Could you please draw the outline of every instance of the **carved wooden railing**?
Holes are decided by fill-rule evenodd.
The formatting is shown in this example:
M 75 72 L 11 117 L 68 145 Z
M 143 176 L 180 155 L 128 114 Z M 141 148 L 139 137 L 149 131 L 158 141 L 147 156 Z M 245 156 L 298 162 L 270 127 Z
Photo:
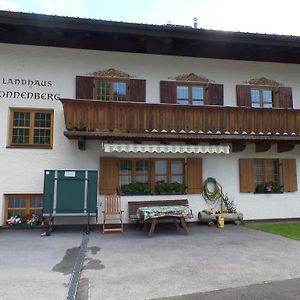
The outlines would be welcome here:
M 134 103 L 132 102 L 111 102 L 88 100 L 61 99 L 64 108 L 65 124 L 67 130 L 80 130 L 90 132 L 138 133 L 164 132 L 169 133 L 193 133 L 216 134 L 260 135 L 289 136 L 298 136 L 300 132 L 300 110 L 292 109 L 259 109 L 243 107 L 209 106 L 191 106 L 168 104 Z

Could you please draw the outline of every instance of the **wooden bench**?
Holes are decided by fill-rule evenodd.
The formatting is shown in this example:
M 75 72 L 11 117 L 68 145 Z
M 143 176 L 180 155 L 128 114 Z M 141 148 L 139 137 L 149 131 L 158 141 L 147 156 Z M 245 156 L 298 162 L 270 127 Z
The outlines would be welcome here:
M 186 199 L 178 199 L 174 200 L 160 200 L 140 201 L 129 201 L 128 204 L 128 211 L 129 219 L 133 221 L 138 221 L 137 213 L 137 209 L 141 207 L 145 207 L 162 206 L 184 205 L 188 205 L 188 200 Z

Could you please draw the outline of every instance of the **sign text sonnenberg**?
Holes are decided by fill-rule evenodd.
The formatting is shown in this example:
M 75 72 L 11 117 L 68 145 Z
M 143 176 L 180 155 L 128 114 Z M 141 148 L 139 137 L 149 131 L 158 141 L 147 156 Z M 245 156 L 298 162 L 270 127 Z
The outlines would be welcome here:
M 5 87 L 2 89 L 0 89 L 0 98 L 19 99 L 47 100 L 60 100 L 60 94 L 56 93 L 40 92 L 36 91 L 12 90 L 8 88 L 15 87 L 19 89 L 20 87 L 24 88 L 39 88 L 43 87 L 48 88 L 53 88 L 53 83 L 51 80 L 23 79 L 16 78 L 16 79 L 7 78 L 3 77 L 1 83 Z

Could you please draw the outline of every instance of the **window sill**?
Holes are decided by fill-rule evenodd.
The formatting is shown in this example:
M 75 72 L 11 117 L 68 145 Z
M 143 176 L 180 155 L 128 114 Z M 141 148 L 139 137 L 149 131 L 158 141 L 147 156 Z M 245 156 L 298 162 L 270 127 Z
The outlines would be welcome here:
M 10 145 L 5 147 L 8 149 L 15 148 L 31 149 L 52 149 L 54 148 L 50 145 L 44 146 L 40 145 L 42 146 L 34 145 Z
M 280 191 L 278 192 L 254 192 L 254 194 L 281 194 L 285 193 Z

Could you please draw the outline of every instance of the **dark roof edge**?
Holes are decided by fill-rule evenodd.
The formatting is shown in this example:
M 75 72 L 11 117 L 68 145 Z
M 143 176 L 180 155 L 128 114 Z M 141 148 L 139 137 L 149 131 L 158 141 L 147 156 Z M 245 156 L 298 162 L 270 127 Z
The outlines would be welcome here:
M 240 43 L 242 39 L 254 39 L 257 41 L 261 40 L 268 41 L 274 41 L 300 43 L 300 36 L 259 33 L 255 33 L 234 31 L 227 31 L 198 28 L 194 28 L 190 26 L 172 25 L 160 25 L 114 21 L 110 21 L 97 19 L 74 17 L 51 15 L 31 13 L 16 12 L 0 10 L 0 24 L 29 25 L 47 27 L 54 27 L 58 28 L 83 30 L 85 29 L 99 31 L 107 30 L 107 31 L 122 32 L 130 33 L 131 30 L 145 34 L 147 32 L 160 36 L 164 33 L 168 34 L 168 36 L 173 33 L 181 35 L 182 34 L 188 35 L 188 39 L 192 36 L 197 40 L 197 34 L 203 34 L 217 38 L 231 39 L 236 38 Z

